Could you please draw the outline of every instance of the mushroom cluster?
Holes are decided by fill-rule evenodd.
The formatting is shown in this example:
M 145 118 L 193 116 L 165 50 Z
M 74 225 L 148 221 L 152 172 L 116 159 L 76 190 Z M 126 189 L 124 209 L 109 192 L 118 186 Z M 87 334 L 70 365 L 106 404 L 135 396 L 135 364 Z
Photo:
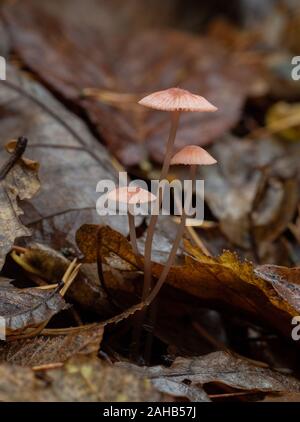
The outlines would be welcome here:
M 174 145 L 180 116 L 182 112 L 214 112 L 218 109 L 204 98 L 181 88 L 176 87 L 153 93 L 143 98 L 138 102 L 143 106 L 158 110 L 167 111 L 171 113 L 171 125 L 163 164 L 160 176 L 160 181 L 166 178 L 170 165 L 181 164 L 190 166 L 190 177 L 193 186 L 195 181 L 197 165 L 206 165 L 215 164 L 216 160 L 206 151 L 202 148 L 197 146 L 187 146 L 175 154 L 172 159 Z M 149 294 L 152 284 L 151 255 L 154 232 L 158 217 L 158 213 L 151 216 L 148 228 L 145 246 L 144 269 L 144 282 L 142 299 L 145 300 Z M 179 226 L 169 257 L 162 273 L 156 285 L 151 294 L 152 301 L 156 296 L 164 282 L 175 258 L 177 250 L 184 232 L 186 217 L 184 209 L 183 209 Z M 156 199 L 158 208 L 161 208 L 162 199 L 159 191 Z
M 143 106 L 158 110 L 167 111 L 171 113 L 171 125 L 168 139 L 166 147 L 166 151 L 159 181 L 163 180 L 167 177 L 170 165 L 188 165 L 190 168 L 190 176 L 192 191 L 189 196 L 189 200 L 192 201 L 192 194 L 196 179 L 197 166 L 215 164 L 216 160 L 206 151 L 201 147 L 192 145 L 186 146 L 174 155 L 173 154 L 175 140 L 181 112 L 214 112 L 218 109 L 204 98 L 194 94 L 186 90 L 178 88 L 171 88 L 166 90 L 155 92 L 143 98 L 138 102 Z M 182 211 L 177 233 L 168 258 L 163 270 L 155 286 L 151 292 L 152 282 L 152 278 L 151 257 L 153 238 L 159 212 L 152 213 L 148 227 L 145 245 L 144 261 L 143 264 L 137 246 L 134 218 L 134 214 L 132 211 L 133 206 L 137 204 L 155 203 L 156 209 L 159 211 L 162 205 L 162 193 L 160 189 L 155 195 L 145 190 L 138 187 L 135 188 L 124 187 L 113 190 L 108 194 L 108 198 L 116 202 L 120 205 L 125 204 L 127 207 L 131 245 L 134 253 L 140 266 L 144 265 L 144 281 L 142 299 L 148 305 L 152 302 L 159 292 L 162 286 L 165 281 L 176 256 L 177 251 L 185 229 L 186 217 L 185 207 L 182 207 Z

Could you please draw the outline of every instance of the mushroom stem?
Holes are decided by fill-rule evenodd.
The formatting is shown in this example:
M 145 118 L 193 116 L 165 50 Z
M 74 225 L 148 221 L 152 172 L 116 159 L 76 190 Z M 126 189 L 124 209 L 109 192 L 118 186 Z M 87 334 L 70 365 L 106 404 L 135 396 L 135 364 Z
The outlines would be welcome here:
M 191 187 L 192 191 L 191 192 L 191 200 L 189 205 L 193 204 L 192 203 L 192 197 L 193 193 L 195 190 L 196 177 L 197 171 L 197 165 L 193 165 L 195 164 L 191 165 L 190 164 L 190 168 L 189 177 L 192 182 Z
M 148 297 L 145 304 L 149 305 L 155 298 L 159 292 L 162 286 L 165 281 L 176 256 L 177 250 L 184 232 L 185 227 L 186 215 L 184 209 L 183 210 L 181 218 L 181 219 L 175 240 L 174 241 L 172 248 L 165 266 L 154 288 Z
M 186 215 L 185 209 L 186 208 L 182 207 L 182 213 L 180 222 L 178 230 L 167 261 L 165 266 L 157 282 L 157 283 L 148 297 L 146 302 L 147 307 L 155 299 L 165 281 L 173 263 L 176 257 L 176 254 L 185 229 Z M 195 182 L 197 166 L 192 164 L 190 167 L 190 180 L 192 180 L 192 191 L 193 193 Z M 192 194 L 191 199 L 192 201 Z
M 134 216 L 128 209 L 128 218 L 129 228 L 130 240 L 133 252 L 136 257 L 138 265 L 142 267 L 142 263 L 140 258 L 137 244 L 136 233 L 134 218 Z
M 166 268 L 165 274 L 161 274 L 156 286 L 145 303 L 151 302 L 154 300 L 163 284 L 168 274 L 176 256 L 177 249 L 178 249 L 181 238 L 184 232 L 186 220 L 186 216 L 185 211 L 183 206 L 182 212 L 182 216 L 180 220 L 180 225 L 169 257 L 165 268 Z M 151 348 L 152 344 L 153 336 L 151 332 L 149 332 L 147 337 L 145 349 L 145 362 L 149 361 L 149 358 L 151 354 Z M 197 165 L 191 165 L 189 179 L 192 181 L 190 205 L 192 202 L 192 196 L 194 189 L 196 175 Z M 154 327 L 156 319 L 157 307 L 153 305 L 150 311 L 150 324 Z
M 169 169 L 173 151 L 173 147 L 177 131 L 180 116 L 181 112 L 179 111 L 173 111 L 171 117 L 171 125 L 168 139 L 167 144 L 165 156 L 162 169 L 161 171 L 160 180 L 162 180 L 166 178 Z
M 145 245 L 144 273 L 144 282 L 142 298 L 144 300 L 147 296 L 151 287 L 152 274 L 151 267 L 151 255 L 152 245 L 155 228 L 157 222 L 159 211 L 162 201 L 162 194 L 158 191 L 156 202 L 158 213 L 151 216 L 147 232 L 147 235 Z M 169 168 L 172 155 L 173 147 L 175 139 L 179 121 L 181 111 L 173 111 L 171 117 L 171 126 L 167 143 L 166 152 L 160 177 L 160 181 L 166 178 Z

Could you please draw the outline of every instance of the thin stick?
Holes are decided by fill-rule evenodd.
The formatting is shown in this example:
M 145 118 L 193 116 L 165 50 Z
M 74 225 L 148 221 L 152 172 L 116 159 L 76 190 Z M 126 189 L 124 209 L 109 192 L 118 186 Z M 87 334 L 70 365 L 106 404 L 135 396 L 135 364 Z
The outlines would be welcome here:
M 55 363 L 51 363 L 39 365 L 33 366 L 31 369 L 34 371 L 46 371 L 55 369 L 59 368 L 63 366 L 63 363 L 61 362 L 53 362 Z
M 81 264 L 78 264 L 74 269 L 72 273 L 60 291 L 60 293 L 63 297 L 73 282 L 77 275 L 81 266 Z
M 17 143 L 15 149 L 8 159 L 4 164 L 0 170 L 0 180 L 4 179 L 15 164 L 22 156 L 25 151 L 28 142 L 26 138 L 24 137 L 19 137 L 17 141 Z
M 25 253 L 29 250 L 28 249 L 17 245 L 13 245 L 12 250 L 17 252 L 20 253 Z
M 72 262 L 69 265 L 62 278 L 62 280 L 65 284 L 66 283 L 70 276 L 73 271 L 74 267 L 75 268 L 77 260 L 75 257 Z
M 208 395 L 209 397 L 210 398 L 214 398 L 212 399 L 219 398 L 235 397 L 253 395 L 261 393 L 261 392 L 260 392 L 256 390 L 256 391 L 237 392 L 231 393 L 224 393 Z
M 41 333 L 42 335 L 49 336 L 65 335 L 84 331 L 89 330 L 94 327 L 96 328 L 100 324 L 96 323 L 92 323 L 84 326 L 68 327 L 64 328 L 45 328 Z
M 61 296 L 64 296 L 66 292 L 76 277 L 80 268 L 81 264 L 76 265 L 76 263 L 77 259 L 74 259 L 69 266 L 66 271 L 62 279 L 62 281 L 64 284 L 62 288 L 61 288 L 59 292 Z M 33 328 L 32 330 L 27 333 L 15 336 L 14 335 L 10 336 L 10 339 L 14 339 L 29 338 L 35 336 L 37 336 L 47 325 L 51 319 L 50 317 L 49 319 L 45 321 L 38 326 Z M 60 285 L 60 283 L 57 284 Z
M 60 285 L 57 282 L 56 284 L 52 284 L 39 286 L 33 288 L 35 288 L 41 290 L 46 290 L 56 288 Z
M 189 233 L 196 246 L 198 246 L 203 253 L 208 256 L 212 256 L 208 249 L 207 248 L 204 244 L 200 237 L 193 227 L 189 226 L 187 226 L 187 230 Z

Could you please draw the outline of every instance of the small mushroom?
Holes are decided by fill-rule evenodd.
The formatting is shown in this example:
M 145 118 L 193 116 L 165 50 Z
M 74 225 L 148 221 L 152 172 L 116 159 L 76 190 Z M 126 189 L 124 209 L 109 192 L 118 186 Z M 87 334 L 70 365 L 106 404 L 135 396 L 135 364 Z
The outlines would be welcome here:
M 155 92 L 143 98 L 138 102 L 143 106 L 158 110 L 171 112 L 172 122 L 164 161 L 160 179 L 164 179 L 167 175 L 172 154 L 172 150 L 174 143 L 178 125 L 180 115 L 182 111 L 199 112 L 213 112 L 218 111 L 216 107 L 203 97 L 200 96 L 183 89 L 174 87 L 164 90 Z
M 172 157 L 171 161 L 171 165 L 190 165 L 190 180 L 192 180 L 192 185 L 194 187 L 197 168 L 198 165 L 211 165 L 217 163 L 217 161 L 204 149 L 198 146 L 192 145 L 188 145 L 183 148 Z
M 171 160 L 171 165 L 190 165 L 190 180 L 192 180 L 192 191 L 194 186 L 196 178 L 196 171 L 198 165 L 211 165 L 217 163 L 217 162 L 207 151 L 200 147 L 191 145 L 185 147 L 173 156 Z M 147 299 L 147 304 L 150 304 L 157 295 L 166 279 L 172 265 L 175 259 L 177 251 L 185 229 L 186 215 L 184 207 L 182 207 L 182 213 L 181 218 L 176 237 L 173 244 L 166 264 L 161 274 L 157 283 Z
M 160 180 L 165 179 L 168 173 L 175 139 L 180 115 L 182 111 L 201 112 L 214 112 L 218 109 L 204 98 L 200 96 L 183 89 L 175 87 L 153 93 L 145 97 L 139 101 L 139 104 L 151 108 L 171 112 L 171 126 L 165 155 L 160 177 Z M 144 274 L 145 280 L 144 284 L 145 290 L 142 294 L 144 299 L 149 290 L 151 285 L 151 250 L 155 227 L 157 221 L 158 215 L 152 215 L 150 219 L 145 246 Z M 158 209 L 161 205 L 162 199 L 158 194 Z
M 171 161 L 171 165 L 181 165 L 179 164 L 188 165 L 209 165 L 217 163 L 217 162 L 205 149 L 198 146 L 192 145 L 188 145 L 183 148 L 172 157 Z
M 189 178 L 192 182 L 192 192 L 194 191 L 194 187 L 195 183 L 197 167 L 199 165 L 212 165 L 218 162 L 204 149 L 198 146 L 192 145 L 188 145 L 183 148 L 172 157 L 171 161 L 171 165 L 190 165 L 190 173 Z
M 156 200 L 156 196 L 150 192 L 146 190 L 139 187 L 126 187 L 128 186 L 114 189 L 107 194 L 107 199 L 116 203 L 120 206 L 120 208 L 126 209 L 128 217 L 130 239 L 134 254 L 139 258 L 139 254 L 137 245 L 135 225 L 134 218 L 134 205 L 140 205 L 150 203 Z

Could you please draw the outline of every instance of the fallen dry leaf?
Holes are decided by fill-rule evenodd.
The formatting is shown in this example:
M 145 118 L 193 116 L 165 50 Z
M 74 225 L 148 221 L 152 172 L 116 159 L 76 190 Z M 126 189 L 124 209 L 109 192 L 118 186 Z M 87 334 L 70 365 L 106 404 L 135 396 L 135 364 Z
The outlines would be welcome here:
M 176 288 L 192 295 L 211 305 L 219 307 L 225 307 L 233 312 L 240 312 L 268 325 L 279 331 L 285 336 L 290 336 L 290 322 L 292 317 L 297 315 L 297 311 L 290 301 L 284 299 L 270 283 L 255 275 L 253 265 L 247 261 L 241 262 L 234 253 L 226 251 L 218 258 L 206 256 L 197 248 L 191 246 L 189 242 L 185 242 L 185 255 L 181 259 L 185 263 L 172 267 L 167 279 L 167 283 Z M 136 261 L 129 242 L 119 233 L 106 226 L 101 228 L 102 256 L 104 262 L 112 267 L 123 268 L 133 271 L 138 268 Z M 100 227 L 91 225 L 84 225 L 79 231 L 80 235 L 77 239 L 80 248 L 90 262 L 94 259 L 93 253 L 96 248 L 95 239 L 95 232 Z M 162 263 L 154 263 L 152 267 L 154 276 L 158 278 L 162 270 Z
M 48 284 L 55 284 L 60 280 L 70 264 L 70 260 L 60 253 L 47 246 L 37 243 L 30 243 L 25 251 L 17 255 L 13 254 L 15 260 L 38 285 Z M 95 312 L 105 318 L 111 316 L 111 305 L 107 299 L 107 296 L 99 281 L 96 264 L 83 264 L 80 269 L 78 275 L 66 293 L 66 298 L 74 302 L 90 312 Z
M 188 381 L 190 386 L 204 385 L 208 383 L 216 383 L 225 385 L 242 390 L 264 392 L 300 392 L 300 382 L 292 377 L 284 375 L 263 365 L 259 366 L 253 362 L 237 355 L 231 354 L 227 352 L 215 352 L 207 355 L 190 358 L 177 358 L 169 368 L 161 366 L 145 367 L 140 368 L 130 364 L 122 363 L 117 365 L 133 370 L 142 375 L 148 377 L 152 380 L 156 380 L 156 386 L 159 379 L 162 383 L 165 379 L 181 384 Z
M 151 158 L 161 163 L 165 148 L 165 141 L 169 128 L 169 117 L 167 113 L 149 111 L 135 104 L 144 94 L 151 91 L 179 85 L 183 88 L 198 92 L 218 107 L 219 111 L 213 114 L 185 113 L 182 117 L 178 135 L 177 149 L 186 144 L 206 145 L 235 125 L 239 118 L 244 101 L 251 88 L 251 83 L 255 78 L 254 68 L 250 64 L 244 65 L 213 40 L 173 31 L 150 31 L 120 38 L 108 36 L 101 26 L 97 30 L 80 26 L 80 30 L 62 17 L 56 18 L 27 2 L 26 7 L 22 4 L 6 6 L 4 12 L 10 31 L 13 45 L 21 58 L 43 80 L 62 96 L 86 111 L 90 119 L 114 155 L 126 165 L 138 164 L 150 154 Z M 89 92 L 96 95 L 84 98 L 83 93 L 88 88 L 93 88 Z M 43 60 L 39 60 L 43 51 L 48 51 Z M 86 51 L 93 51 L 92 55 L 86 56 Z M 26 37 L 35 41 L 28 44 Z
M 279 283 L 288 284 L 288 283 L 300 285 L 300 267 L 290 268 L 274 265 L 262 265 L 255 268 L 255 273 L 260 277 L 269 282 L 274 283 L 278 282 Z
M 270 132 L 280 136 L 282 138 L 289 141 L 299 141 L 300 137 L 300 103 L 290 104 L 283 102 L 278 102 L 273 105 L 268 111 L 266 117 L 266 124 L 267 128 Z
M 153 386 L 159 391 L 168 395 L 176 397 L 183 398 L 183 397 L 188 399 L 192 402 L 209 402 L 211 401 L 206 393 L 202 388 L 198 387 L 191 386 L 184 383 L 180 383 L 172 378 L 163 377 L 161 378 L 157 378 L 152 380 Z
M 38 164 L 22 158 L 24 152 L 28 141 L 24 138 L 20 138 L 15 147 L 11 151 L 11 157 L 3 163 L 0 172 L 0 228 L 1 232 L 0 241 L 0 270 L 3 266 L 6 255 L 11 248 L 16 238 L 24 236 L 31 236 L 31 231 L 23 225 L 19 218 L 23 211 L 18 204 L 18 200 L 30 199 L 36 194 L 40 187 L 39 179 L 37 174 L 38 170 Z
M 38 279 L 40 285 L 53 284 L 59 282 L 70 264 L 70 260 L 60 253 L 61 252 L 56 251 L 48 246 L 37 243 L 30 243 L 27 248 L 22 249 L 20 252 L 13 251 L 11 255 L 16 262 L 28 272 L 41 278 Z
M 120 322 L 144 307 L 144 303 L 139 303 L 131 306 L 123 311 L 118 307 L 119 313 L 115 315 L 116 311 L 115 307 L 112 308 L 111 302 L 108 300 L 107 293 L 99 283 L 97 269 L 94 264 L 85 264 L 80 267 L 81 272 L 76 278 L 78 284 L 74 281 L 66 294 L 84 308 L 90 311 L 94 311 L 104 319 L 102 325 Z M 38 283 L 44 285 L 43 276 L 50 281 L 55 282 L 60 279 L 69 261 L 58 253 L 45 246 L 38 245 L 28 249 L 18 257 L 14 254 L 14 258 L 21 267 L 34 276 L 37 275 L 43 278 L 35 279 Z M 131 296 L 134 289 L 130 279 L 123 278 L 117 281 L 116 273 L 111 274 L 109 287 L 116 290 L 124 290 L 129 292 Z M 99 227 L 94 225 L 84 225 L 83 228 L 89 228 Z M 84 234 L 84 230 L 77 231 Z M 5 286 L 9 284 L 6 279 Z M 98 282 L 95 284 L 96 278 Z M 130 303 L 132 303 L 132 297 Z
M 273 265 L 263 265 L 256 267 L 255 272 L 259 277 L 271 283 L 274 288 L 278 294 L 286 301 L 292 305 L 299 313 L 300 309 L 300 267 L 290 268 Z
M 96 187 L 99 180 L 107 179 L 117 181 L 117 171 L 112 160 L 106 150 L 92 135 L 84 123 L 75 115 L 71 113 L 39 84 L 18 71 L 13 67 L 8 65 L 7 73 L 8 79 L 0 85 L 1 96 L 0 137 L 0 144 L 4 146 L 9 139 L 16 138 L 25 133 L 29 140 L 27 147 L 27 154 L 33 159 L 40 163 L 40 174 L 41 188 L 38 194 L 29 203 L 24 201 L 24 216 L 21 221 L 34 232 L 32 239 L 48 245 L 56 250 L 75 247 L 74 235 L 78 227 L 86 221 L 95 222 L 104 222 L 127 234 L 127 216 L 101 217 L 97 214 L 95 204 L 100 195 L 96 191 Z M 0 153 L 0 160 L 4 160 L 7 156 L 3 149 Z
M 36 327 L 50 319 L 54 315 L 67 307 L 66 303 L 60 294 L 58 288 L 49 290 L 43 290 L 36 288 L 21 289 L 11 286 L 0 285 L 0 314 L 5 320 L 6 336 L 19 334 L 28 328 Z
M 41 334 L 33 338 L 8 341 L 0 346 L 0 363 L 6 362 L 10 364 L 31 367 L 42 365 L 48 365 L 52 363 L 59 363 L 64 362 L 73 356 L 79 354 L 87 354 L 96 353 L 99 349 L 103 334 L 103 325 L 99 324 L 92 324 L 89 326 L 83 326 L 62 330 L 45 330 L 45 334 Z
M 205 184 L 205 198 L 213 213 L 219 220 L 221 229 L 231 242 L 239 246 L 250 249 L 254 242 L 258 251 L 263 248 L 264 243 L 270 244 L 284 231 L 294 215 L 297 206 L 299 194 L 296 176 L 299 170 L 296 158 L 297 152 L 293 151 L 289 154 L 280 143 L 274 140 L 248 141 L 228 137 L 221 142 L 212 147 L 212 155 L 218 160 L 219 165 L 203 169 Z
M 85 221 L 101 222 L 102 218 L 96 212 L 95 205 L 97 197 L 95 190 L 98 180 L 105 179 L 117 180 L 117 172 L 105 149 L 99 144 L 80 120 L 70 113 L 39 84 L 27 78 L 12 67 L 8 67 L 8 81 L 0 87 L 1 93 L 0 140 L 3 145 L 12 137 L 16 137 L 25 132 L 28 134 L 30 140 L 28 147 L 31 156 L 41 162 L 41 188 L 39 193 L 30 204 L 24 201 L 25 214 L 22 220 L 32 231 L 32 239 L 44 244 L 57 251 L 70 249 L 71 253 L 75 254 L 75 231 Z M 69 291 L 67 295 L 85 307 L 100 313 L 106 309 L 105 319 L 109 314 L 108 304 L 99 284 L 97 272 L 85 266 L 81 271 L 81 275 Z M 47 264 L 52 265 L 51 281 L 55 283 L 60 279 L 69 261 L 60 256 L 61 264 L 57 258 L 52 263 L 45 259 L 46 252 L 39 257 L 35 253 L 35 265 L 41 264 L 42 277 L 47 276 L 50 270 L 45 268 Z M 103 219 L 127 234 L 127 216 Z M 0 152 L 0 160 L 4 156 L 4 152 Z

